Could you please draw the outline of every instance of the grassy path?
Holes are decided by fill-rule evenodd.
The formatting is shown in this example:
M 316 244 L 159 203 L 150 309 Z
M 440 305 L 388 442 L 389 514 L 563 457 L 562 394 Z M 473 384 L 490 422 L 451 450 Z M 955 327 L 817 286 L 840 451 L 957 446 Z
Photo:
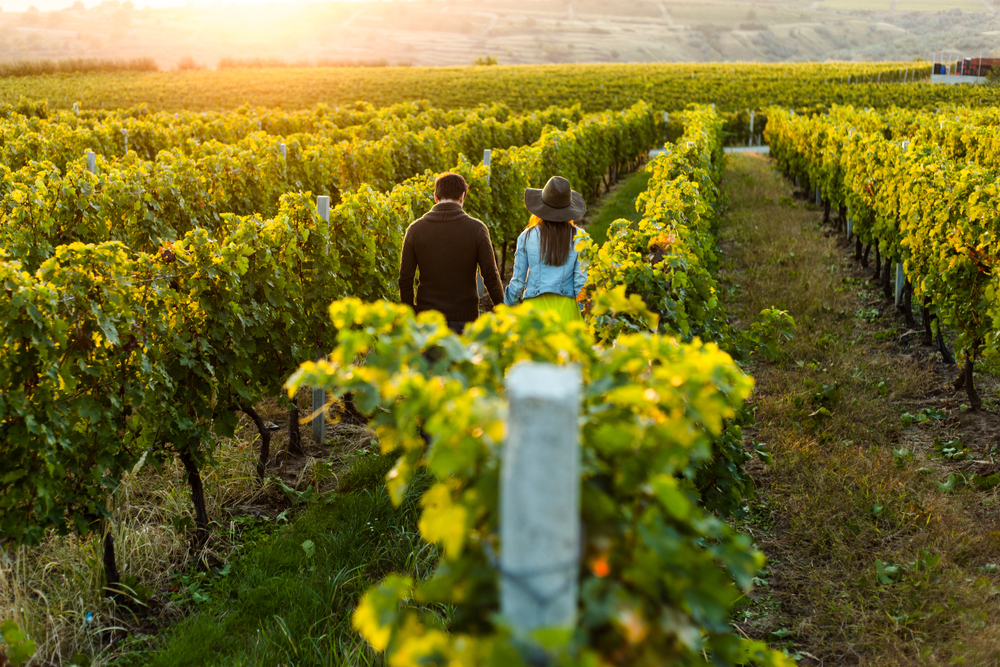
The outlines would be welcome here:
M 284 530 L 265 536 L 243 554 L 234 556 L 221 575 L 202 580 L 197 591 L 190 580 L 180 594 L 201 596 L 198 609 L 168 630 L 148 653 L 138 645 L 114 663 L 119 667 L 152 667 L 284 665 L 313 665 L 326 667 L 380 665 L 384 662 L 349 626 L 356 599 L 390 572 L 405 572 L 414 576 L 427 576 L 435 561 L 434 549 L 423 542 L 417 531 L 417 499 L 426 486 L 421 478 L 400 508 L 392 506 L 383 481 L 393 459 L 374 455 L 358 458 L 336 493 L 322 497 L 297 516 Z
M 822 213 L 792 196 L 791 188 L 762 156 L 730 156 L 724 186 L 731 203 L 720 243 L 725 255 L 722 292 L 732 315 L 745 323 L 766 306 L 787 309 L 799 324 L 782 360 L 750 368 L 758 383 L 752 403 L 757 421 L 746 437 L 769 445 L 774 464 L 753 464 L 757 492 L 740 527 L 753 535 L 770 560 L 761 584 L 736 618 L 743 632 L 785 647 L 805 665 L 1000 665 L 1000 524 L 997 487 L 998 419 L 990 410 L 972 414 L 946 383 L 958 371 L 943 364 L 931 348 L 921 346 L 919 333 L 906 331 L 901 316 L 870 287 L 869 273 L 854 262 L 848 248 L 821 226 Z M 987 407 L 996 410 L 996 382 L 983 374 Z
M 640 220 L 642 216 L 636 209 L 636 203 L 638 196 L 646 190 L 652 174 L 641 167 L 635 172 L 625 177 L 613 186 L 610 190 L 593 208 L 589 213 L 585 228 L 587 232 L 598 246 L 603 245 L 607 240 L 607 232 L 611 223 L 622 218 L 634 221 Z

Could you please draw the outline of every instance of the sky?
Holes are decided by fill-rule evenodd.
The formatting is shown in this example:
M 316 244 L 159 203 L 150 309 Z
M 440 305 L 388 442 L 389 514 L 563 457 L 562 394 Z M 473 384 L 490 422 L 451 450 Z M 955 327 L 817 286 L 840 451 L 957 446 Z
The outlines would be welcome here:
M 0 8 L 6 12 L 25 12 L 31 5 L 41 11 L 52 11 L 64 9 L 72 5 L 74 0 L 0 0 Z M 132 0 L 137 10 L 147 6 L 154 8 L 174 7 L 191 5 L 200 6 L 209 6 L 215 4 L 219 4 L 219 0 Z M 226 0 L 225 4 L 245 4 L 267 2 L 283 3 L 283 1 L 299 3 L 303 0 Z M 84 5 L 89 8 L 100 4 L 101 0 L 84 0 Z M 365 0 L 336 0 L 355 2 Z

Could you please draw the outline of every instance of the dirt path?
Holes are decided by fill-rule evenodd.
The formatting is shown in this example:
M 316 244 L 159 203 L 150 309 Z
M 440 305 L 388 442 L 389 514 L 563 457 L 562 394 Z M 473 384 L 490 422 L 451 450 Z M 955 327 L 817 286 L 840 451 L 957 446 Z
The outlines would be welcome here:
M 858 266 L 845 242 L 822 225 L 822 213 L 794 192 L 761 155 L 730 156 L 724 186 L 730 202 L 720 244 L 726 257 L 721 291 L 733 316 L 746 323 L 764 307 L 787 309 L 799 324 L 782 360 L 749 368 L 758 383 L 752 403 L 757 422 L 745 431 L 747 440 L 768 444 L 774 464 L 753 463 L 757 493 L 739 527 L 753 535 L 770 560 L 759 586 L 736 619 L 744 633 L 784 647 L 804 665 L 1000 665 L 1000 542 L 998 452 L 997 381 L 984 372 L 979 373 L 987 410 L 972 414 L 948 383 L 958 372 L 902 324 L 903 319 L 870 283 L 871 270 Z

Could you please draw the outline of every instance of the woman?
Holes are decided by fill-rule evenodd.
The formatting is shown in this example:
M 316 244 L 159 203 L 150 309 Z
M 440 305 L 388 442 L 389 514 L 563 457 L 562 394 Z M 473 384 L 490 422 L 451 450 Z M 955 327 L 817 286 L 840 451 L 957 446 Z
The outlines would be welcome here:
M 505 292 L 505 304 L 512 306 L 523 300 L 536 308 L 555 311 L 563 320 L 582 319 L 576 297 L 584 287 L 586 276 L 580 264 L 575 245 L 583 233 L 574 224 L 586 211 L 586 205 L 582 196 L 571 188 L 569 181 L 559 176 L 553 176 L 542 189 L 526 189 L 524 195 L 525 206 L 532 215 L 528 228 L 521 233 L 517 241 L 512 278 Z

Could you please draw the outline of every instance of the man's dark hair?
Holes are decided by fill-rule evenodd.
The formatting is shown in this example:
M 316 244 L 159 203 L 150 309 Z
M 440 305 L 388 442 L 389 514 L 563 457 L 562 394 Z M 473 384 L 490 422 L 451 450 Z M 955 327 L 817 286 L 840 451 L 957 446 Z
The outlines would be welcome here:
M 435 181 L 434 192 L 436 197 L 440 200 L 445 199 L 457 201 L 468 191 L 468 186 L 466 181 L 461 175 L 451 172 L 446 172 L 438 176 Z

